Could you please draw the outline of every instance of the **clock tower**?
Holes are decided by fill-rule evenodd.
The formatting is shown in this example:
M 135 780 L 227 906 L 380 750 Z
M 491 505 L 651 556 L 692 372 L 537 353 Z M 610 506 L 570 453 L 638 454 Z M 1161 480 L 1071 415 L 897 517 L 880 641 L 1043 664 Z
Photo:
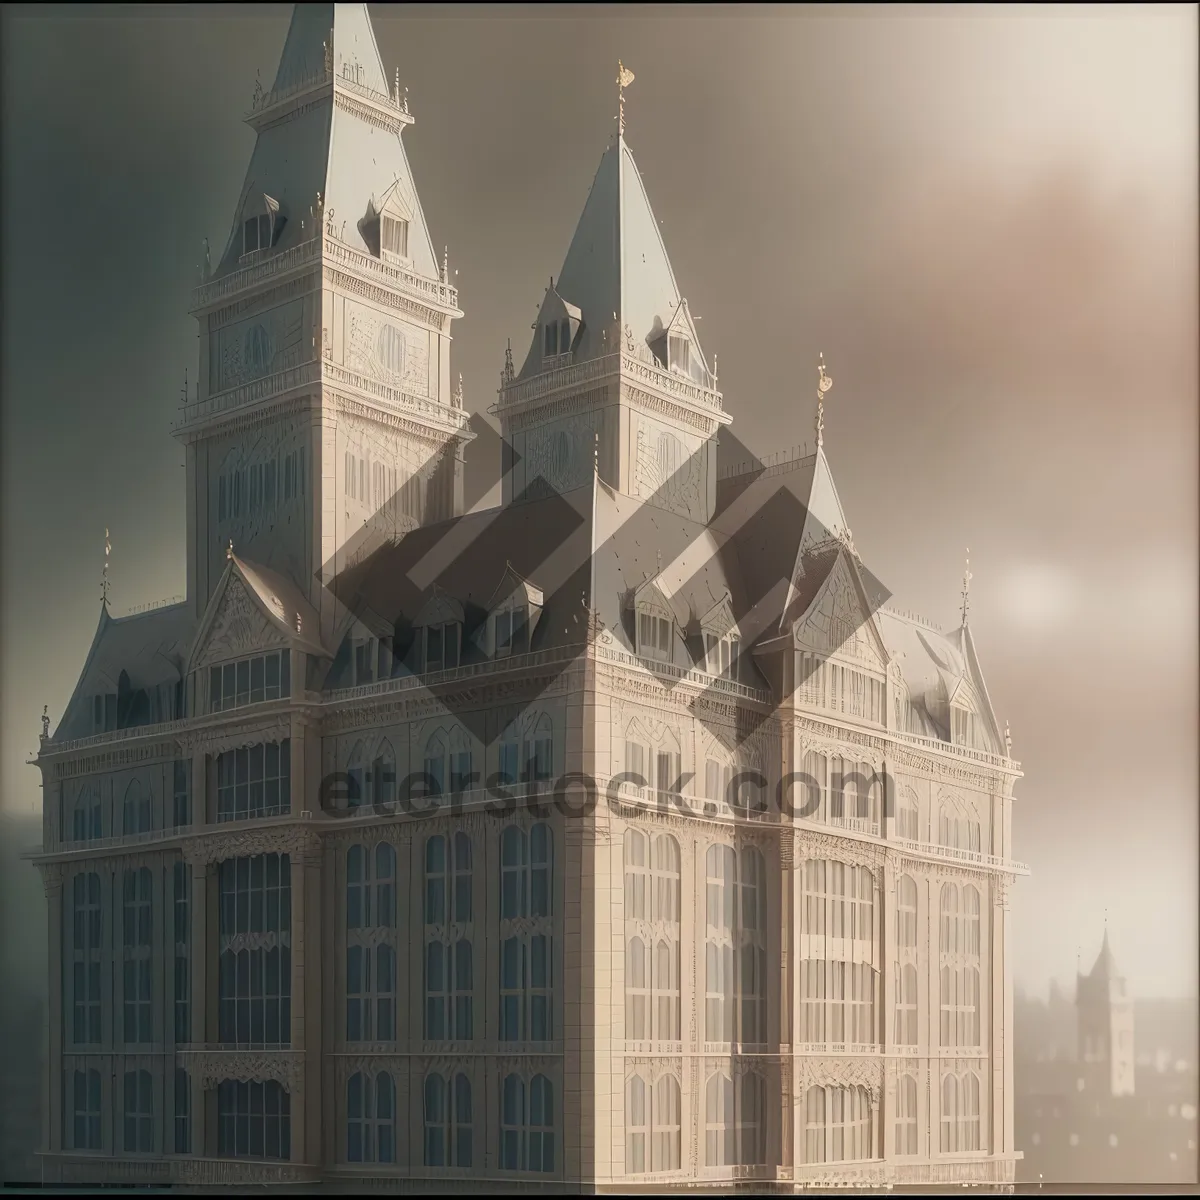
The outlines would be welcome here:
M 463 446 L 473 436 L 450 380 L 450 324 L 461 315 L 445 257 L 436 254 L 401 137 L 414 120 L 398 78 L 389 84 L 364 4 L 297 5 L 271 90 L 256 88 L 246 121 L 258 135 L 228 235 L 219 255 L 208 251 L 191 307 L 200 325 L 199 379 L 175 430 L 187 449 L 188 521 L 188 600 L 199 618 L 220 578 L 231 542 L 240 559 L 260 564 L 292 580 L 321 615 L 322 637 L 331 638 L 341 621 L 321 580 L 380 542 L 426 521 L 444 519 L 461 511 Z

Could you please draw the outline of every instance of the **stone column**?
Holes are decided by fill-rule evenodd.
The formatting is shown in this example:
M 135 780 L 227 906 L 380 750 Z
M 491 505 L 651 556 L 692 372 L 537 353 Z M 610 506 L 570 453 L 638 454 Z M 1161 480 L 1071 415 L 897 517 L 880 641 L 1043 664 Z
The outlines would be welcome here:
M 62 864 L 52 863 L 41 866 L 47 905 L 47 926 L 49 935 L 48 978 L 48 995 L 47 1086 L 44 1092 L 45 1102 L 43 1109 L 43 1146 L 53 1154 L 62 1150 L 63 1072 L 62 1068 L 63 1052 L 63 898 L 64 870 Z

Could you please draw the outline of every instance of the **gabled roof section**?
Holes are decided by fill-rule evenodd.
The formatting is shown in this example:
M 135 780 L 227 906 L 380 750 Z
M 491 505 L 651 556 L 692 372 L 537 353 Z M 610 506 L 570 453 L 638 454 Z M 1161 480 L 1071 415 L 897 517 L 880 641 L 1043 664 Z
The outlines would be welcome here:
M 996 751 L 1001 752 L 1005 745 L 1005 740 L 989 695 L 975 648 L 969 625 L 964 623 L 953 637 L 963 663 L 964 673 L 971 683 L 978 703 L 979 715 L 987 725 L 989 736 Z
M 562 298 L 582 311 L 583 331 L 574 349 L 577 362 L 617 351 L 627 330 L 634 343 L 648 342 L 653 332 L 666 328 L 677 314 L 682 298 L 647 193 L 625 138 L 619 136 L 604 153 L 555 286 Z M 540 348 L 533 343 L 520 374 L 537 374 L 541 364 Z M 692 341 L 699 354 L 699 344 L 692 326 Z
M 213 276 L 225 275 L 241 266 L 243 221 L 265 210 L 264 193 L 278 200 L 286 222 L 274 249 L 285 250 L 312 236 L 318 192 L 322 199 L 324 216 L 315 218 L 331 222 L 337 239 L 366 254 L 371 251 L 360 227 L 375 200 L 381 207 L 393 189 L 409 214 L 408 248 L 413 270 L 427 279 L 439 279 L 440 269 L 398 129 L 391 131 L 335 104 L 329 89 L 292 113 L 270 120 L 259 132 L 232 223 L 230 236 Z M 331 66 L 334 78 L 350 92 L 390 104 L 392 94 L 365 4 L 300 4 L 295 6 L 269 101 L 325 81 L 327 47 L 332 36 Z M 401 127 L 412 118 L 397 117 Z
M 292 645 L 322 657 L 332 657 L 320 639 L 318 614 L 301 592 L 290 580 L 267 568 L 230 555 L 225 572 L 214 591 L 192 642 L 187 669 L 191 671 L 216 661 L 246 656 L 277 646 Z
M 492 594 L 487 606 L 489 612 L 516 598 L 532 606 L 540 608 L 544 602 L 543 592 L 522 575 L 508 561 L 502 578 Z
M 806 506 L 807 514 L 800 538 L 800 551 L 804 550 L 848 529 L 848 525 L 823 448 L 818 447 L 813 458 L 812 471 Z

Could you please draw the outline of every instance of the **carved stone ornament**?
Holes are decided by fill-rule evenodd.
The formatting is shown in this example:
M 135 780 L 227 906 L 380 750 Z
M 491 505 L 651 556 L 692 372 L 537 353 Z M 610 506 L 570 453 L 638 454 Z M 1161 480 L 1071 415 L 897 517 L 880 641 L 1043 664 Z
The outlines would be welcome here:
M 287 640 L 283 633 L 269 620 L 240 579 L 233 577 L 229 581 L 210 626 L 207 642 L 196 663 L 198 669 L 216 662 L 248 656 L 256 652 L 286 646 Z
M 881 1097 L 883 1080 L 881 1060 L 868 1057 L 857 1058 L 806 1057 L 797 1059 L 797 1080 L 801 1097 L 812 1086 L 828 1086 L 841 1087 L 864 1086 L 869 1092 L 873 1103 L 877 1105 Z
M 302 1086 L 304 1069 L 302 1052 L 278 1051 L 206 1051 L 189 1057 L 191 1070 L 200 1077 L 202 1090 L 215 1089 L 222 1081 L 231 1080 L 239 1082 L 279 1082 L 289 1094 L 298 1092 Z
M 293 825 L 204 834 L 185 842 L 183 850 L 183 858 L 194 865 L 207 865 L 235 858 L 277 853 L 298 857 L 319 852 L 321 842 L 317 834 L 311 830 Z
M 178 741 L 181 757 L 191 757 L 201 752 L 215 756 L 223 753 L 264 743 L 278 743 L 292 736 L 292 719 L 284 713 L 269 722 L 258 722 L 251 726 L 242 726 L 227 730 L 205 729 L 193 730 L 180 735 Z

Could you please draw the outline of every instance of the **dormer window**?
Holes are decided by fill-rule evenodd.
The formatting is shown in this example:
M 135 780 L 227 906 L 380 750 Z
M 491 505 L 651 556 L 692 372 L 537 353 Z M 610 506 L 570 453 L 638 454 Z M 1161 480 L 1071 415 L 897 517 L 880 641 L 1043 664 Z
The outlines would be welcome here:
M 423 660 L 425 672 L 432 672 L 456 668 L 460 663 L 461 624 L 455 620 L 427 626 L 424 631 L 425 640 Z
M 976 722 L 974 713 L 960 707 L 952 707 L 952 742 L 956 745 L 971 747 L 976 746 Z
M 569 353 L 571 348 L 571 339 L 570 321 L 567 317 L 559 320 L 547 322 L 543 327 L 543 358 L 550 358 Z
M 711 633 L 705 633 L 706 668 L 709 674 L 731 679 L 736 678 L 740 642 L 737 636 L 720 637 Z
M 653 611 L 642 610 L 638 615 L 638 654 L 664 660 L 670 660 L 672 647 L 672 623 L 670 619 Z
M 277 243 L 286 223 L 286 217 L 278 213 L 273 215 L 265 213 L 248 218 L 243 224 L 243 256 L 261 250 L 269 249 Z
M 669 370 L 690 376 L 692 372 L 691 344 L 686 337 L 671 335 L 668 339 Z
M 528 611 L 526 605 L 517 605 L 512 608 L 496 613 L 494 617 L 494 635 L 495 657 L 499 658 L 528 652 L 529 646 L 529 634 Z
M 389 256 L 404 259 L 408 259 L 408 246 L 409 222 L 404 219 L 383 214 L 380 219 L 380 244 L 383 253 Z

